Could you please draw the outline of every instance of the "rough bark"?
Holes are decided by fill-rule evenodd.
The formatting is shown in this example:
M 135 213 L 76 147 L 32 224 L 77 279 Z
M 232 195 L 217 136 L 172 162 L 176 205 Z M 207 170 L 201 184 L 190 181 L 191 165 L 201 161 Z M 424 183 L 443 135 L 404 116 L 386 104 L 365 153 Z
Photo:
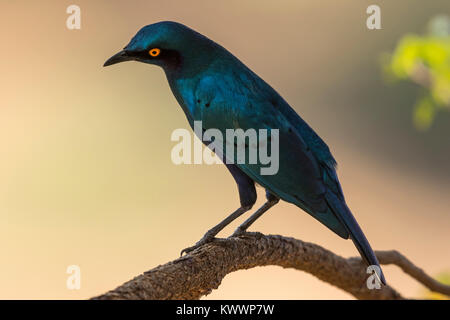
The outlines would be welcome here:
M 379 289 L 368 289 L 367 280 L 370 275 L 366 273 L 366 267 L 359 258 L 343 258 L 317 245 L 291 238 L 274 235 L 249 234 L 238 238 L 219 239 L 203 246 L 188 254 L 175 260 L 150 270 L 138 276 L 115 289 L 92 299 L 198 299 L 203 296 L 218 288 L 223 278 L 228 274 L 234 271 L 261 266 L 275 265 L 285 268 L 292 268 L 309 273 L 321 280 L 339 288 L 349 293 L 358 299 L 403 299 L 402 295 L 389 285 L 383 286 Z M 450 287 L 440 283 L 428 276 L 424 271 L 417 267 L 397 251 L 377 251 L 376 254 L 381 264 L 394 264 L 398 266 L 406 273 L 431 290 L 450 296 Z

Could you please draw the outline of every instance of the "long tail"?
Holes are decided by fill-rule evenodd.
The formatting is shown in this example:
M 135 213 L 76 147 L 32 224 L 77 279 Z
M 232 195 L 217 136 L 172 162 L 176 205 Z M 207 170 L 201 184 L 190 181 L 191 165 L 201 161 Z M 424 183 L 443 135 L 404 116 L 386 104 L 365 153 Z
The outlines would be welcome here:
M 382 283 L 386 285 L 386 281 L 383 272 L 377 259 L 368 241 L 356 220 L 350 210 L 347 206 L 344 201 L 340 200 L 333 192 L 327 190 L 325 197 L 328 204 L 331 208 L 333 212 L 339 220 L 345 227 L 364 261 L 369 265 L 375 265 L 379 267 L 380 272 L 379 277 Z

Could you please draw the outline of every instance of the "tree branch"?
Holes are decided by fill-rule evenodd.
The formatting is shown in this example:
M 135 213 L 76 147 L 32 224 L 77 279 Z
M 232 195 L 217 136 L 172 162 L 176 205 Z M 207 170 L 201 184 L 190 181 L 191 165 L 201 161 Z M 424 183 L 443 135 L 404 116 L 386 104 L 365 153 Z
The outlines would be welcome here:
M 138 276 L 115 289 L 92 299 L 198 299 L 203 296 L 218 288 L 222 280 L 227 274 L 237 270 L 248 269 L 258 266 L 276 265 L 285 268 L 292 268 L 310 273 L 316 277 L 349 293 L 358 299 L 404 299 L 397 291 L 389 286 L 383 286 L 379 289 L 368 289 L 366 283 L 368 276 L 366 269 L 360 258 L 353 258 L 345 259 L 317 245 L 291 238 L 274 235 L 250 234 L 237 238 L 219 239 L 203 246 L 184 256 L 173 261 L 150 270 Z M 440 283 L 433 279 L 397 251 L 377 251 L 376 254 L 381 264 L 394 264 L 398 266 L 406 273 L 433 291 L 450 295 L 450 287 Z

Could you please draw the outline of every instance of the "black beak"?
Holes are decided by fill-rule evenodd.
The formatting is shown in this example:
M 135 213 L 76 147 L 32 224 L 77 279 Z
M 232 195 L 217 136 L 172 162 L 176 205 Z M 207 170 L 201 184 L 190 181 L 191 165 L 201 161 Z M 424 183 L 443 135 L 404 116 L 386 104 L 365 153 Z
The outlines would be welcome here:
M 103 65 L 104 67 L 119 63 L 121 62 L 134 60 L 134 58 L 128 54 L 125 50 L 122 50 L 108 59 Z

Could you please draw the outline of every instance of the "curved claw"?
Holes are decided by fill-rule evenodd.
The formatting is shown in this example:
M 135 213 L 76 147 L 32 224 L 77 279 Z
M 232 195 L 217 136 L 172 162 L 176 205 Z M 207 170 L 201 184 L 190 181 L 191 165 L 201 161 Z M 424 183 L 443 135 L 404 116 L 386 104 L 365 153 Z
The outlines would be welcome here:
M 196 245 L 193 246 L 185 248 L 182 251 L 181 249 L 180 256 L 180 257 L 183 256 L 184 253 L 186 253 L 186 254 L 196 249 L 197 248 L 199 247 Z
M 200 240 L 194 245 L 190 247 L 185 248 L 180 252 L 180 256 L 182 256 L 185 252 L 186 254 L 191 252 L 207 243 L 211 242 L 216 238 L 212 237 L 204 237 Z

